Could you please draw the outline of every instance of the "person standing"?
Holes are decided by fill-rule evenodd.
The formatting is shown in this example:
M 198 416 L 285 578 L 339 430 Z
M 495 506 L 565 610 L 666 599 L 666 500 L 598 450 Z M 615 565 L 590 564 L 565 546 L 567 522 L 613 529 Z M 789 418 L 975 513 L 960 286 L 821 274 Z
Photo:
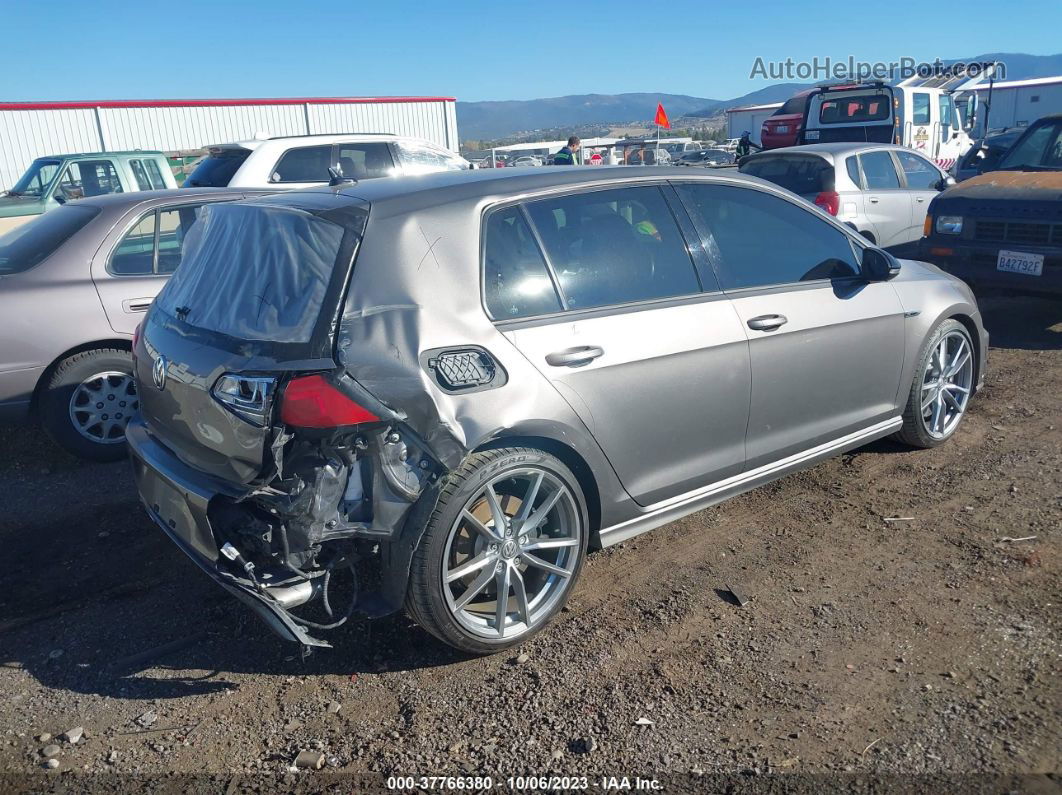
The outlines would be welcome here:
M 576 154 L 580 147 L 580 139 L 573 135 L 567 140 L 567 145 L 554 155 L 553 165 L 578 165 Z
M 740 138 L 735 151 L 735 158 L 739 159 L 751 153 L 752 149 L 762 150 L 763 147 L 751 141 L 749 131 L 744 131 Z

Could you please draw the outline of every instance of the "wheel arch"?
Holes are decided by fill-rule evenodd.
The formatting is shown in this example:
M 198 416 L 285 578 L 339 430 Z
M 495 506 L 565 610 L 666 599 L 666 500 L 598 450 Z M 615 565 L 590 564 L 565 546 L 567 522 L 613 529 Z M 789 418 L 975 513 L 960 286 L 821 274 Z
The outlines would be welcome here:
M 42 372 L 35 385 L 31 400 L 30 409 L 34 415 L 39 411 L 40 396 L 61 362 L 68 358 L 77 354 L 93 350 L 117 349 L 132 353 L 131 339 L 117 337 L 91 341 L 79 344 L 57 355 Z
M 568 467 L 575 476 L 583 493 L 588 513 L 591 546 L 597 549 L 600 545 L 599 532 L 601 528 L 601 497 L 598 483 L 589 464 L 579 452 L 569 445 L 554 438 L 537 435 L 514 434 L 494 438 L 478 446 L 473 452 L 504 447 L 522 446 L 538 449 L 553 455 Z

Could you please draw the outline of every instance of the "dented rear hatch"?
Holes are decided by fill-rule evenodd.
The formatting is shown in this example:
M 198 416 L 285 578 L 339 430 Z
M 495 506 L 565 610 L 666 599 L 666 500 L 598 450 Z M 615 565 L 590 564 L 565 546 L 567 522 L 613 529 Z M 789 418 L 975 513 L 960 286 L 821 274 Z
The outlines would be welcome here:
M 135 350 L 141 412 L 150 432 L 185 463 L 199 470 L 235 483 L 250 483 L 263 471 L 272 439 L 271 417 L 278 385 L 292 372 L 331 369 L 338 313 L 368 214 L 368 204 L 333 191 L 305 191 L 243 202 L 207 205 L 189 235 L 181 267 L 156 299 L 146 319 Z

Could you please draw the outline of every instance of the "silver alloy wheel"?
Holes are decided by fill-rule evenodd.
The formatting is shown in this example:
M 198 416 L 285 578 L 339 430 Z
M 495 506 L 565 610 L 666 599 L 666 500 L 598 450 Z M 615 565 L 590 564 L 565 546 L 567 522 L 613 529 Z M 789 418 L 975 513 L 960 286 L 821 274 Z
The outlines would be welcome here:
M 491 480 L 467 502 L 449 531 L 443 561 L 443 592 L 452 615 L 464 629 L 478 636 L 494 639 L 509 639 L 526 633 L 549 616 L 566 591 L 583 549 L 580 514 L 570 489 L 559 477 L 543 469 L 529 467 L 510 471 Z
M 921 392 L 921 410 L 924 427 L 933 438 L 942 439 L 948 436 L 958 424 L 967 406 L 973 383 L 973 360 L 971 347 L 967 337 L 961 331 L 953 330 L 939 340 L 928 360 L 924 374 Z
M 94 375 L 75 387 L 69 403 L 69 415 L 73 426 L 81 436 L 95 443 L 106 444 L 124 443 L 126 426 L 139 405 L 135 383 L 130 374 L 116 371 L 108 371 Z

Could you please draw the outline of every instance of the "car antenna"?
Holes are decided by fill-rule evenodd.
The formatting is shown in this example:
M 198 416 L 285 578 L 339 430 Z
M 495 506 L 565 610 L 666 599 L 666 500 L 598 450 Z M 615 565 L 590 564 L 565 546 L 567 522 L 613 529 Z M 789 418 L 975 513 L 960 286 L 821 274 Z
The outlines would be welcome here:
M 332 187 L 337 187 L 346 183 L 357 184 L 357 180 L 351 177 L 345 176 L 339 171 L 333 167 L 329 167 L 328 171 L 330 178 L 328 185 Z

